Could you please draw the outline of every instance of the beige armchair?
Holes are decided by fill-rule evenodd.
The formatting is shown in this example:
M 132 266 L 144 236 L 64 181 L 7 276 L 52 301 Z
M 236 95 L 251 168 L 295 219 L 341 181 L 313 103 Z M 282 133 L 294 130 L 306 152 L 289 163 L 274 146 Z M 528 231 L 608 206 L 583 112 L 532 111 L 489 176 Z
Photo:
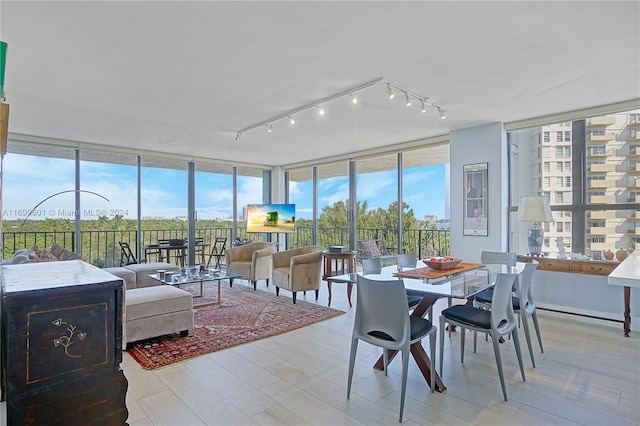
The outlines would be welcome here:
M 267 242 L 254 242 L 239 246 L 226 249 L 226 258 L 227 272 L 241 275 L 242 279 L 251 280 L 256 291 L 257 280 L 266 279 L 267 287 L 271 278 L 272 266 L 272 261 L 271 257 L 275 250 L 275 244 Z M 233 283 L 233 279 L 230 279 L 230 287 Z
M 296 304 L 296 295 L 298 291 L 315 290 L 315 296 L 317 301 L 321 282 L 323 253 L 324 249 L 322 246 L 308 246 L 274 253 L 272 257 L 273 261 L 273 282 L 276 287 L 276 295 L 279 295 L 279 289 L 282 288 L 292 292 L 293 303 Z

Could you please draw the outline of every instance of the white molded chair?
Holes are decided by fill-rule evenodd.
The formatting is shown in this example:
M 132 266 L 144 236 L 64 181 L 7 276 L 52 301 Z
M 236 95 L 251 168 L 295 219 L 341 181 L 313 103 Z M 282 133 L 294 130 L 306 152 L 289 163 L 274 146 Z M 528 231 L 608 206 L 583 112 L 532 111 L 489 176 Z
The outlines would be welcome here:
M 528 322 L 528 317 L 532 317 L 541 351 L 543 354 L 543 349 L 540 331 L 536 312 L 536 308 L 532 293 L 532 283 L 538 264 L 535 260 L 531 263 L 525 265 L 520 285 L 520 289 L 517 293 L 517 296 L 512 296 L 512 301 L 514 312 L 522 316 L 522 321 L 526 339 L 533 367 L 535 368 L 535 364 Z M 474 306 L 491 309 L 491 292 L 485 291 L 475 295 Z M 476 343 L 474 339 L 474 352 Z
M 485 264 L 502 264 L 510 266 L 516 266 L 517 261 L 517 257 L 516 253 L 512 252 L 504 252 L 486 251 L 482 251 L 481 256 L 481 262 Z
M 363 265 L 363 275 L 374 274 L 380 274 L 382 271 L 382 259 L 378 257 L 379 258 L 364 259 L 362 263 Z M 406 291 L 407 295 L 407 301 L 409 309 L 411 309 L 418 305 L 422 299 L 424 295 L 424 293 L 417 290 L 412 290 L 410 289 Z M 432 321 L 431 317 L 428 318 Z M 415 268 L 415 262 L 414 265 Z
M 491 335 L 499 376 L 505 401 L 507 401 L 507 395 L 501 359 L 499 337 L 508 334 L 513 334 L 513 340 L 523 381 L 525 381 L 525 376 L 512 301 L 512 287 L 517 274 L 505 274 L 499 273 L 497 277 L 492 300 L 492 307 L 490 311 L 467 305 L 457 305 L 442 311 L 439 322 L 442 331 L 447 322 L 451 325 L 455 325 L 461 328 L 461 362 L 464 362 L 465 330 L 487 333 Z M 444 344 L 444 333 L 440 333 L 440 374 L 442 377 Z
M 405 253 L 397 255 L 397 261 L 398 271 L 402 271 L 405 268 L 415 268 L 417 264 L 417 255 L 414 253 Z
M 431 393 L 435 388 L 435 362 L 436 329 L 429 320 L 416 316 L 410 316 L 406 308 L 407 300 L 403 280 L 372 280 L 358 275 L 358 284 L 356 311 L 352 336 L 349 365 L 347 389 L 347 399 L 349 399 L 358 344 L 359 340 L 383 348 L 384 372 L 386 377 L 388 364 L 388 350 L 396 350 L 402 353 L 402 379 L 399 421 L 402 422 L 404 404 L 405 398 L 410 345 L 421 340 L 426 336 L 430 336 L 431 357 L 434 368 L 431 369 Z
M 365 259 L 362 261 L 363 267 L 363 275 L 372 274 L 380 274 L 382 270 L 382 261 L 380 257 L 374 257 L 376 258 Z

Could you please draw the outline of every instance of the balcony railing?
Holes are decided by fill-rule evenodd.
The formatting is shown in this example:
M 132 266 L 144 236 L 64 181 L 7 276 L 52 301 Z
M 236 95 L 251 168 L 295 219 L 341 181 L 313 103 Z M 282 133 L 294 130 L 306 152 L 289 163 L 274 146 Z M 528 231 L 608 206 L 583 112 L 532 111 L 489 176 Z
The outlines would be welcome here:
M 55 242 L 68 249 L 82 254 L 83 260 L 99 267 L 120 266 L 120 252 L 119 241 L 124 241 L 129 243 L 133 251 L 137 253 L 137 230 L 108 231 L 88 230 L 82 232 L 82 246 L 80 251 L 75 247 L 75 231 L 3 232 L 2 237 L 3 259 L 11 259 L 16 250 L 23 248 L 32 248 L 36 246 L 41 249 L 48 249 Z M 440 230 L 409 229 L 403 231 L 403 248 L 398 250 L 397 231 L 392 229 L 370 228 L 357 229 L 356 239 L 384 239 L 388 247 L 393 248 L 394 252 L 414 252 L 421 258 L 425 257 L 428 244 L 433 246 L 436 255 L 445 256 L 450 255 L 450 230 Z M 141 230 L 141 256 L 145 256 L 142 247 L 154 243 L 161 239 L 187 239 L 187 230 L 165 229 Z M 349 246 L 349 233 L 347 228 L 318 228 L 318 244 L 327 247 L 335 245 Z M 212 244 L 216 237 L 228 237 L 227 247 L 231 245 L 232 228 L 210 228 L 196 229 L 195 238 L 202 238 L 205 243 Z M 311 244 L 312 227 L 297 226 L 292 234 L 287 237 L 291 248 L 299 247 Z M 246 233 L 246 228 L 239 228 L 237 238 L 260 239 L 266 234 L 251 235 Z

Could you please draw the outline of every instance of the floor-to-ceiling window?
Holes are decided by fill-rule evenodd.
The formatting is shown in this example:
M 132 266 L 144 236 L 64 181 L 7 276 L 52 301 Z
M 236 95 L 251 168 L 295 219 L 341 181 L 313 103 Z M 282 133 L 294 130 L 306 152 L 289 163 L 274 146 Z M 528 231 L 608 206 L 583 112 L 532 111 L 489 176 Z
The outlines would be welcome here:
M 202 238 L 204 242 L 210 245 L 214 242 L 216 237 L 226 237 L 228 243 L 230 243 L 233 220 L 233 167 L 226 165 L 221 165 L 199 161 L 196 165 L 195 182 L 195 208 L 196 238 Z
M 313 206 L 314 202 L 313 195 L 313 167 L 306 167 L 288 171 L 289 182 L 288 183 L 289 191 L 288 195 L 289 199 L 289 203 L 295 204 L 296 214 L 296 222 L 295 231 L 290 238 L 290 247 L 302 247 L 313 243 Z
M 75 251 L 75 220 L 76 216 L 75 197 L 75 152 L 74 148 L 24 143 L 10 140 L 8 146 L 9 151 L 5 156 L 3 162 L 2 213 L 3 247 L 3 257 L 11 259 L 16 251 L 21 248 L 47 250 L 55 243 Z
M 268 195 L 268 188 L 264 188 L 263 170 L 246 167 L 240 167 L 236 168 L 237 180 L 237 238 L 246 238 L 255 241 L 262 241 L 271 238 L 263 233 L 246 233 L 247 211 L 247 205 L 252 204 L 262 204 L 270 201 Z
M 449 146 L 446 142 L 403 152 L 402 159 L 402 199 L 405 206 L 403 222 L 403 245 L 405 252 L 416 252 L 420 258 L 432 255 L 446 255 L 450 254 L 449 197 L 449 177 L 448 173 L 449 155 Z
M 398 165 L 397 154 L 393 153 L 357 160 L 357 179 L 356 183 L 357 193 L 356 213 L 357 239 L 362 240 L 379 239 L 384 241 L 387 247 L 392 253 L 402 249 L 398 246 Z
M 80 201 L 81 209 L 80 213 L 82 237 L 82 255 L 84 260 L 101 267 L 119 266 L 121 250 L 118 241 L 125 241 L 135 248 L 137 239 L 137 155 L 84 149 L 80 151 Z
M 318 222 L 318 244 L 327 247 L 334 245 L 348 246 L 349 244 L 349 188 L 349 164 L 346 160 L 333 163 L 324 164 L 317 167 L 318 173 L 318 209 L 319 213 Z
M 586 117 L 569 122 L 563 122 L 511 132 L 510 181 L 513 208 L 510 216 L 513 230 L 511 240 L 513 249 L 520 253 L 527 253 L 526 234 L 530 223 L 519 223 L 515 221 L 515 208 L 518 204 L 520 195 L 543 194 L 548 196 L 553 213 L 553 222 L 543 224 L 544 235 L 542 251 L 552 256 L 568 256 L 572 251 L 592 257 L 609 256 L 618 249 L 634 250 L 639 242 L 636 226 L 640 216 L 640 200 L 636 199 L 639 172 L 637 168 L 640 124 L 640 114 L 638 110 L 596 116 Z

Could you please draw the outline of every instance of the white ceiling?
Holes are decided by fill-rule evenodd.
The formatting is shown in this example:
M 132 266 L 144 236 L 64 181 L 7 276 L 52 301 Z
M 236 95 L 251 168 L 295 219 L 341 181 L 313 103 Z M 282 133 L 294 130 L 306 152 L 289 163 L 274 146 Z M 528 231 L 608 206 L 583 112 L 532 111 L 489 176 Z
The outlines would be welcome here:
M 389 2 L 150 2 L 27 2 L 1 1 L 0 39 L 8 43 L 5 89 L 11 109 L 9 131 L 13 133 L 263 165 L 284 165 L 343 155 L 446 134 L 452 130 L 494 122 L 509 122 L 640 98 L 640 2 Z M 399 96 L 390 102 L 381 83 L 358 93 L 363 101 L 354 107 L 345 96 L 326 103 L 327 116 L 320 118 L 312 110 L 298 114 L 294 129 L 284 119 L 274 124 L 272 134 L 261 127 L 243 134 L 239 142 L 233 140 L 238 130 L 379 77 L 417 94 L 430 97 L 447 109 L 448 120 L 440 120 L 435 108 L 422 115 L 417 107 L 406 108 Z

